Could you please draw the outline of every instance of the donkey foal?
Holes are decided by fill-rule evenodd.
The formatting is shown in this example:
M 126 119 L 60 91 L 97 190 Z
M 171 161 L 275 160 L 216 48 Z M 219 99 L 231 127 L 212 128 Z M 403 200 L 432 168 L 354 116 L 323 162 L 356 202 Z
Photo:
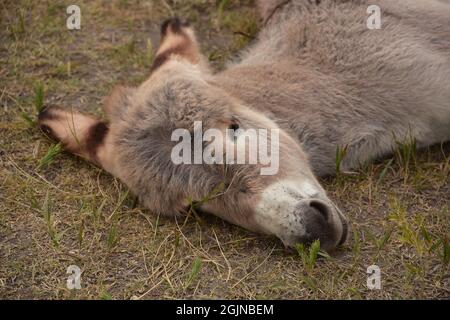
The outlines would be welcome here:
M 191 199 L 200 201 L 222 184 L 224 189 L 201 204 L 201 209 L 247 229 L 278 236 L 286 246 L 319 239 L 323 249 L 329 250 L 346 241 L 348 229 L 347 220 L 326 194 L 316 177 L 335 173 L 336 148 L 346 146 L 347 152 L 341 166 L 343 170 L 349 170 L 391 153 L 396 139 L 410 136 L 421 147 L 450 140 L 450 5 L 444 0 L 378 0 L 382 13 L 382 30 L 369 30 L 366 25 L 368 0 L 290 0 L 261 0 L 258 4 L 265 26 L 259 35 L 258 40 L 224 71 L 213 74 L 200 52 L 194 32 L 189 25 L 175 18 L 164 22 L 161 29 L 161 41 L 148 79 L 137 88 L 118 86 L 112 91 L 104 106 L 108 122 L 55 107 L 46 108 L 39 116 L 41 128 L 63 144 L 67 150 L 95 163 L 120 179 L 138 196 L 142 204 L 155 213 L 177 215 L 185 213 Z M 225 134 L 229 128 L 279 130 L 279 147 L 277 151 L 280 161 L 276 175 L 260 175 L 261 164 L 196 164 L 174 163 L 170 156 L 176 142 L 170 140 L 174 130 L 184 128 L 195 135 L 194 124 L 201 120 L 203 131 L 213 128 Z M 225 147 L 218 156 L 227 157 Z

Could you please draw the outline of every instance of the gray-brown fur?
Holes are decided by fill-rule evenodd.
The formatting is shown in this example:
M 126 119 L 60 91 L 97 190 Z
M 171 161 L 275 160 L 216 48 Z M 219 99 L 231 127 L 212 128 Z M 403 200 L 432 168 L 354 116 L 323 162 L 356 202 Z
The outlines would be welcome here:
M 199 53 L 195 38 L 186 25 L 177 29 L 177 35 L 190 40 L 188 53 L 176 50 L 162 59 L 147 81 L 137 88 L 116 88 L 104 107 L 110 121 L 108 134 L 97 157 L 99 164 L 126 183 L 146 207 L 155 213 L 174 214 L 185 212 L 189 199 L 200 200 L 224 182 L 225 189 L 204 204 L 203 209 L 250 230 L 272 233 L 258 222 L 254 209 L 261 200 L 263 191 L 270 186 L 287 179 L 309 182 L 319 190 L 320 202 L 313 200 L 305 213 L 301 207 L 293 224 L 306 225 L 312 213 L 316 221 L 325 203 L 334 213 L 334 221 L 321 219 L 304 234 L 288 239 L 282 234 L 275 234 L 290 246 L 295 239 L 308 242 L 318 237 L 328 250 L 345 240 L 347 230 L 344 216 L 329 202 L 314 175 L 329 175 L 335 172 L 336 146 L 347 146 L 348 150 L 342 169 L 349 170 L 389 154 L 394 146 L 394 137 L 401 139 L 412 136 L 420 147 L 450 140 L 450 55 L 449 51 L 450 27 L 450 5 L 444 0 L 401 0 L 402 6 L 394 0 L 379 1 L 382 11 L 382 30 L 369 30 L 366 26 L 368 1 L 358 0 L 284 1 L 259 1 L 259 8 L 266 26 L 261 32 L 257 41 L 223 72 L 212 75 Z M 237 123 L 244 128 L 281 128 L 280 172 L 275 176 L 259 176 L 258 166 L 244 165 L 173 165 L 169 154 L 175 143 L 170 141 L 172 131 L 177 128 L 192 128 L 193 121 L 203 121 L 204 128 L 224 129 Z M 158 53 L 166 52 L 180 43 L 175 34 L 164 36 Z M 41 123 L 55 131 L 55 120 L 48 119 Z M 325 224 L 331 226 L 320 231 L 316 228 Z M 80 137 L 86 142 L 90 137 Z
M 310 158 L 315 172 L 320 175 L 334 174 L 336 146 L 350 146 L 344 165 L 344 169 L 356 168 L 359 164 L 379 158 L 391 152 L 394 143 L 393 134 L 399 139 L 405 139 L 410 131 L 421 147 L 450 139 L 450 26 L 450 5 L 441 2 L 424 0 L 400 1 L 377 1 L 382 9 L 382 30 L 368 30 L 366 25 L 368 1 L 336 1 L 324 0 L 318 5 L 312 5 L 307 1 L 292 1 L 279 13 L 273 17 L 269 27 L 260 34 L 260 40 L 242 56 L 242 60 L 218 76 L 216 81 L 230 92 L 255 108 L 278 120 L 280 124 L 299 139 Z M 233 79 L 246 79 L 238 82 Z

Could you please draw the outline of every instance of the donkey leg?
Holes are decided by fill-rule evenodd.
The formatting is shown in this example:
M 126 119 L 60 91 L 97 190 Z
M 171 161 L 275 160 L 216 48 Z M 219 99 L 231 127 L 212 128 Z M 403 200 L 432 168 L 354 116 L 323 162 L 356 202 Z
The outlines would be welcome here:
M 42 131 L 55 140 L 61 143 L 66 150 L 87 160 L 103 168 L 112 173 L 113 171 L 113 163 L 111 155 L 112 149 L 112 145 L 108 140 L 109 127 L 107 123 L 95 118 L 91 116 L 56 107 L 48 107 L 41 112 L 38 117 L 38 122 Z

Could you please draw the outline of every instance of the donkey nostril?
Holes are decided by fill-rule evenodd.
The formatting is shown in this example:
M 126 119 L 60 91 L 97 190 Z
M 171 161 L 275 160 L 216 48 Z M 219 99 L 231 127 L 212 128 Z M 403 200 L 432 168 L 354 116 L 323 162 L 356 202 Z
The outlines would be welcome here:
M 328 220 L 330 214 L 329 209 L 329 207 L 324 202 L 317 200 L 311 200 L 309 204 L 309 206 L 315 209 L 322 215 L 325 220 Z

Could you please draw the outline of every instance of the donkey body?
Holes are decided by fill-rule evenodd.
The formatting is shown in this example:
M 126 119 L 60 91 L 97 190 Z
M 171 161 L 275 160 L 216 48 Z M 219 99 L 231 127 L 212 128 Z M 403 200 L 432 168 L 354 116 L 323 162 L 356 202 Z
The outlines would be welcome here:
M 412 138 L 421 147 L 450 140 L 450 4 L 445 0 L 380 0 L 382 29 L 369 30 L 366 26 L 368 1 L 323 0 L 319 1 L 297 0 L 268 0 L 257 3 L 265 25 L 257 41 L 224 71 L 213 75 L 199 52 L 193 29 L 178 19 L 167 20 L 162 27 L 161 41 L 149 79 L 137 88 L 119 87 L 113 90 L 104 107 L 109 123 L 81 114 L 72 114 L 59 108 L 48 108 L 39 116 L 42 129 L 64 143 L 68 150 L 98 164 L 125 182 L 147 208 L 157 213 L 179 214 L 185 211 L 189 199 L 201 200 L 223 181 L 226 188 L 202 206 L 202 209 L 248 229 L 278 236 L 286 245 L 320 239 L 323 248 L 330 249 L 345 241 L 348 229 L 345 217 L 329 199 L 315 177 L 335 173 L 336 148 L 346 147 L 347 152 L 342 164 L 343 170 L 350 170 L 391 153 L 397 139 Z M 242 165 L 176 165 L 171 162 L 170 151 L 173 146 L 169 134 L 176 128 L 191 128 L 194 121 L 202 121 L 205 128 L 224 130 L 229 127 L 280 129 L 280 171 L 276 176 L 264 177 L 258 175 L 258 166 Z
M 337 146 L 348 147 L 342 166 L 344 170 L 354 169 L 363 164 L 391 153 L 396 140 L 414 138 L 420 147 L 450 140 L 450 5 L 431 0 L 377 1 L 382 11 L 382 30 L 369 30 L 366 25 L 366 10 L 370 2 L 364 1 L 342 1 L 332 0 L 315 5 L 307 1 L 289 2 L 269 20 L 269 26 L 262 31 L 258 42 L 244 53 L 240 61 L 215 77 L 218 85 L 244 101 L 254 109 L 262 112 L 275 121 L 299 141 L 307 154 L 315 173 L 319 175 L 333 174 L 336 168 L 335 159 Z M 276 1 L 265 5 L 277 5 Z M 272 12 L 265 8 L 266 14 Z

